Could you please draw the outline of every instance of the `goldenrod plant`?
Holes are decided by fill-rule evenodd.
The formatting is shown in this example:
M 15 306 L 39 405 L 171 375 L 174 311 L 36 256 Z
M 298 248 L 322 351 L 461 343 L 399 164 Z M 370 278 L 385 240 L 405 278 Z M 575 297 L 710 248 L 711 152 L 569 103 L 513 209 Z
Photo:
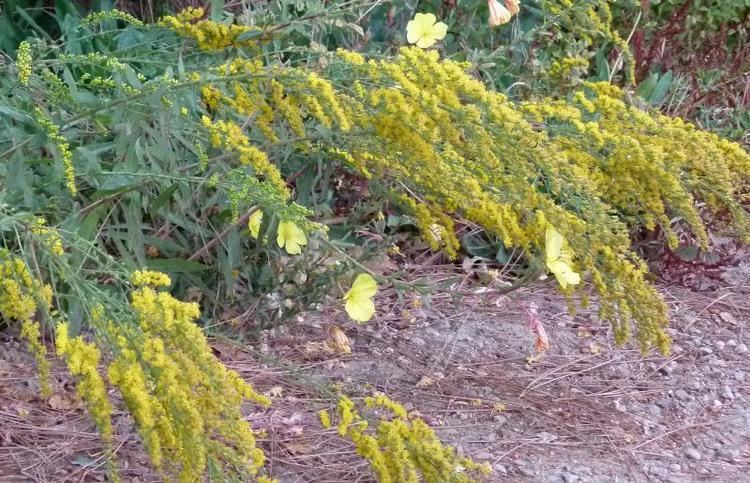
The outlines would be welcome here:
M 351 441 L 359 455 L 366 459 L 378 481 L 382 483 L 415 483 L 422 481 L 429 483 L 468 483 L 480 481 L 492 472 L 488 464 L 480 464 L 456 454 L 454 449 L 442 443 L 425 421 L 416 415 L 408 413 L 404 406 L 383 394 L 379 393 L 364 399 L 363 409 L 370 413 L 364 418 L 355 402 L 347 396 L 340 396 L 336 409 L 336 428 L 339 435 Z M 321 424 L 326 428 L 333 427 L 334 422 L 328 411 L 322 410 L 319 414 Z
M 320 301 L 341 279 L 353 280 L 350 291 L 335 294 L 351 318 L 362 323 L 378 313 L 373 298 L 379 285 L 392 281 L 365 272 L 350 247 L 366 243 L 352 234 L 387 206 L 411 219 L 431 248 L 457 259 L 463 248 L 454 228 L 455 219 L 467 220 L 523 254 L 532 279 L 550 272 L 573 306 L 595 294 L 601 319 L 611 323 L 620 344 L 634 334 L 643 351 L 654 346 L 668 352 L 667 309 L 643 261 L 631 248 L 632 233 L 657 229 L 669 248 L 693 239 L 704 248 L 711 242 L 704 217 L 711 217 L 712 226 L 747 240 L 750 157 L 740 147 L 683 121 L 641 110 L 630 102 L 628 92 L 607 82 L 584 82 L 563 95 L 512 100 L 470 74 L 470 64 L 444 58 L 439 51 L 451 37 L 436 16 L 422 12 L 405 36 L 412 44 L 393 55 L 366 56 L 351 50 L 308 49 L 285 43 L 285 23 L 268 25 L 209 20 L 202 9 L 191 9 L 144 26 L 122 14 L 93 17 L 77 26 L 78 38 L 58 41 L 28 39 L 14 62 L 3 66 L 0 128 L 0 234 L 2 242 L 0 312 L 5 320 L 18 321 L 44 373 L 42 327 L 56 327 L 57 349 L 80 384 L 78 389 L 106 443 L 112 439 L 107 383 L 119 390 L 155 467 L 170 477 L 193 482 L 212 472 L 244 479 L 260 478 L 263 455 L 239 409 L 243 399 L 262 405 L 269 402 L 214 357 L 199 324 L 221 316 L 228 305 L 253 303 L 253 320 L 277 322 Z M 396 414 L 377 437 L 349 427 L 355 417 L 343 410 L 344 435 L 356 435 L 381 481 L 452 476 L 460 462 L 437 441 L 424 423 L 403 416 L 397 406 L 375 399 L 371 404 Z M 353 202 L 341 199 L 341 179 L 355 180 L 361 188 Z M 343 229 L 329 222 L 334 215 L 344 215 Z M 598 20 L 609 18 L 605 9 L 594 9 Z

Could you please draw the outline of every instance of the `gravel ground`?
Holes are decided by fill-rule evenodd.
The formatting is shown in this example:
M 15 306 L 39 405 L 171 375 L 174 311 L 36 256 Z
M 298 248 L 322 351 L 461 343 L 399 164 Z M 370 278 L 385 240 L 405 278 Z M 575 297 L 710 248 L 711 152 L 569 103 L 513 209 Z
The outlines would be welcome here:
M 430 307 L 392 305 L 373 322 L 359 326 L 344 323 L 343 313 L 331 311 L 307 315 L 291 327 L 267 333 L 255 347 L 215 343 L 219 356 L 274 399 L 271 409 L 248 408 L 248 419 L 269 434 L 261 442 L 269 457 L 268 469 L 280 482 L 371 481 L 367 465 L 357 458 L 349 444 L 317 423 L 316 410 L 333 407 L 332 387 L 357 397 L 381 390 L 416 411 L 462 453 L 492 464 L 494 471 L 489 481 L 595 482 L 668 481 L 750 481 L 750 340 L 746 332 L 750 318 L 750 272 L 740 267 L 728 273 L 722 286 L 699 292 L 673 286 L 661 287 L 672 310 L 673 353 L 669 357 L 613 346 L 610 330 L 586 310 L 570 317 L 563 302 L 549 286 L 526 289 L 504 296 L 489 293 L 460 297 L 438 296 Z M 104 481 L 105 475 L 100 443 L 62 368 L 55 365 L 56 399 L 39 400 L 30 357 L 13 337 L 6 336 L 0 343 L 0 481 Z M 159 481 L 149 469 L 126 414 L 116 415 L 118 465 L 126 482 Z M 315 351 L 328 337 L 328 326 L 339 320 L 353 348 L 349 355 Z M 528 323 L 536 317 L 546 329 L 552 348 L 533 361 L 535 337 Z

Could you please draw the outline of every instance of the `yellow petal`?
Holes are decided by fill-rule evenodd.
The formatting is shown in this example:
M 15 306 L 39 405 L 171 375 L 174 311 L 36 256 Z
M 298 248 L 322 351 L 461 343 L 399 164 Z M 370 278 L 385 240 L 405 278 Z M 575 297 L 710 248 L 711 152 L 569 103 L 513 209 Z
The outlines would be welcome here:
M 371 275 L 364 273 L 357 276 L 350 289 L 346 294 L 344 298 L 355 296 L 359 297 L 360 296 L 369 298 L 374 296 L 377 291 L 377 283 Z
M 277 235 L 277 242 L 278 246 L 284 248 L 290 254 L 295 255 L 301 253 L 301 247 L 307 243 L 306 234 L 295 224 L 292 222 L 284 221 L 279 224 Z
M 436 40 L 431 38 L 428 36 L 422 36 L 416 43 L 417 47 L 424 49 L 428 48 L 432 46 L 436 43 Z
M 422 13 L 416 13 L 414 20 L 422 29 L 428 30 L 436 23 L 437 19 L 435 15 L 431 13 L 424 14 Z
M 545 250 L 545 257 L 547 264 L 557 261 L 561 255 L 563 243 L 563 237 L 553 226 L 547 226 L 545 239 L 546 243 Z
M 260 210 L 256 210 L 250 217 L 248 221 L 248 226 L 251 236 L 256 239 L 258 238 L 263 218 L 263 212 Z
M 432 28 L 431 35 L 434 39 L 438 40 L 442 40 L 446 36 L 448 27 L 445 23 L 441 22 L 437 22 Z
M 353 297 L 346 301 L 345 305 L 345 309 L 350 318 L 358 322 L 365 322 L 371 319 L 375 312 L 374 302 L 368 298 L 357 298 Z
M 347 314 L 354 320 L 360 322 L 364 322 L 370 319 L 375 313 L 375 307 L 372 298 L 377 291 L 377 284 L 373 277 L 367 274 L 358 275 L 349 291 L 344 295 L 345 307 Z
M 447 32 L 447 25 L 442 22 L 438 22 L 434 14 L 429 13 L 427 14 L 417 13 L 414 18 L 407 25 L 407 41 L 421 48 L 428 48 L 435 44 L 436 41 L 444 38 Z
M 572 268 L 566 262 L 560 261 L 555 261 L 547 264 L 548 268 L 555 276 L 562 288 L 567 288 L 568 285 L 576 285 L 580 283 L 580 275 L 572 270 Z

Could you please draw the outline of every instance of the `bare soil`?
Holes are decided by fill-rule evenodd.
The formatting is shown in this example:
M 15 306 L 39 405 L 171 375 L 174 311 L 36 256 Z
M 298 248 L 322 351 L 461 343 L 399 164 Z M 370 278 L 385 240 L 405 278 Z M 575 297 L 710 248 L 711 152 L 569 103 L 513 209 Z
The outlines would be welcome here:
M 750 271 L 746 265 L 730 268 L 710 290 L 698 291 L 676 286 L 661 286 L 672 311 L 673 354 L 668 357 L 614 346 L 609 327 L 599 322 L 591 310 L 569 316 L 566 305 L 549 284 L 502 295 L 488 292 L 462 296 L 435 295 L 430 306 L 379 299 L 380 314 L 372 323 L 354 326 L 335 307 L 303 316 L 294 324 L 266 333 L 253 347 L 215 341 L 216 354 L 274 400 L 268 409 L 247 406 L 247 417 L 256 429 L 267 430 L 260 443 L 268 455 L 268 470 L 281 482 L 334 482 L 373 481 L 367 465 L 355 454 L 350 444 L 319 424 L 316 411 L 334 407 L 336 390 L 358 398 L 380 390 L 418 412 L 442 438 L 462 453 L 490 463 L 495 470 L 488 481 L 593 482 L 670 481 L 748 481 L 750 468 L 750 333 Z M 7 335 L 0 342 L 0 481 L 106 481 L 106 466 L 94 427 L 75 397 L 73 385 L 61 366 L 54 366 L 56 394 L 49 400 L 40 399 L 31 357 L 17 340 Z M 124 482 L 160 481 L 159 476 L 150 470 L 126 412 L 115 415 L 117 464 Z M 320 349 L 337 321 L 350 340 L 352 354 L 331 353 Z M 534 313 L 546 330 L 552 347 L 535 361 L 535 336 L 529 326 Z

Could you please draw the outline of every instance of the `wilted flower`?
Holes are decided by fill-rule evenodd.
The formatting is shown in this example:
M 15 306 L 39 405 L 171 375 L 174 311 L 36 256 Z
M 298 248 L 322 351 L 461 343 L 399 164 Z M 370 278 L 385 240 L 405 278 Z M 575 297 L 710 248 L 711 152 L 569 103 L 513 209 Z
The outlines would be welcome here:
M 489 21 L 489 25 L 495 27 L 509 22 L 512 16 L 510 11 L 496 0 L 488 0 L 488 5 L 490 14 Z
M 515 15 L 519 13 L 519 8 L 520 0 L 505 0 L 505 5 L 506 9 L 510 12 L 511 15 Z

